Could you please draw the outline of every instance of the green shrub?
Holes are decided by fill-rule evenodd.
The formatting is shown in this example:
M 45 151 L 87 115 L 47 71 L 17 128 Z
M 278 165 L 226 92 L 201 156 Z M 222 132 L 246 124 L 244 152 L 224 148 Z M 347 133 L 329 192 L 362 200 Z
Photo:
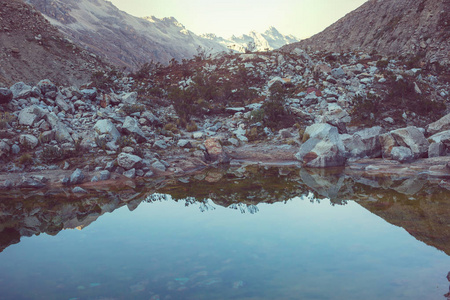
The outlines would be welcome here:
M 21 155 L 18 160 L 18 163 L 22 165 L 29 165 L 33 163 L 33 159 L 31 155 L 32 154 L 26 153 L 25 153 Z

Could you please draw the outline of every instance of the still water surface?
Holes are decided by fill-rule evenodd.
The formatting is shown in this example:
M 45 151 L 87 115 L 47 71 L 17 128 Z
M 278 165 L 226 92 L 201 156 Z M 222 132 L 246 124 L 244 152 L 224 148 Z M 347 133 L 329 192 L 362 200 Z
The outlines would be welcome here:
M 0 253 L 0 299 L 244 299 L 447 299 L 443 295 L 449 291 L 449 283 L 445 277 L 450 270 L 450 258 L 443 251 L 419 241 L 403 228 L 392 225 L 351 199 L 344 205 L 335 205 L 327 199 L 319 200 L 310 192 L 281 202 L 252 205 L 233 204 L 225 207 L 207 199 L 197 203 L 195 199 L 174 201 L 171 196 L 163 194 L 150 195 L 131 210 L 126 205 L 100 216 L 96 221 L 80 230 L 64 229 L 54 236 L 43 233 L 33 237 L 22 237 L 20 243 L 10 245 Z

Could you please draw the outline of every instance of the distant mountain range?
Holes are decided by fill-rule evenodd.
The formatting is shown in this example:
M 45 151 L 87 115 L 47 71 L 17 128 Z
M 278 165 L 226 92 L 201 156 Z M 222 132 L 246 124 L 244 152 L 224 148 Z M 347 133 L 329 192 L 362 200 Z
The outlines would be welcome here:
M 276 49 L 288 44 L 294 43 L 300 41 L 292 35 L 284 35 L 279 32 L 275 27 L 271 27 L 263 33 L 259 33 L 255 31 L 252 31 L 248 34 L 237 37 L 233 35 L 231 38 L 227 39 L 221 38 L 223 37 L 218 37 L 214 34 L 206 34 L 202 35 L 203 38 L 211 40 L 216 42 L 230 49 L 240 52 L 245 52 L 246 50 L 257 51 L 268 51 Z
M 174 18 L 167 18 L 159 19 L 154 17 L 140 18 L 132 16 L 120 10 L 109 1 L 101 0 L 26 0 L 44 15 L 50 22 L 58 28 L 73 41 L 88 50 L 101 56 L 116 65 L 125 67 L 130 70 L 134 70 L 150 60 L 167 63 L 173 58 L 179 60 L 193 57 L 197 52 L 198 47 L 220 51 L 228 50 L 224 46 L 198 36 L 188 30 Z
M 160 19 L 154 17 L 138 18 L 120 10 L 109 1 L 101 0 L 26 0 L 45 16 L 51 23 L 57 27 L 74 42 L 82 46 L 87 50 L 99 55 L 115 65 L 125 67 L 129 70 L 135 70 L 143 64 L 152 60 L 167 64 L 172 59 L 180 60 L 190 58 L 197 54 L 200 47 L 210 53 L 225 51 L 231 49 L 242 52 L 248 47 L 249 43 L 253 42 L 256 50 L 271 50 L 282 46 L 288 43 L 297 41 L 294 37 L 282 35 L 273 27 L 261 35 L 255 32 L 239 37 L 233 37 L 228 40 L 211 35 L 199 36 L 188 30 L 173 17 Z
M 341 52 L 362 50 L 369 53 L 374 51 L 387 56 L 414 55 L 419 56 L 431 63 L 439 63 L 445 65 L 450 65 L 450 0 L 369 0 L 357 9 L 348 14 L 321 32 L 299 43 L 286 46 L 290 48 L 300 47 L 315 50 L 321 50 Z

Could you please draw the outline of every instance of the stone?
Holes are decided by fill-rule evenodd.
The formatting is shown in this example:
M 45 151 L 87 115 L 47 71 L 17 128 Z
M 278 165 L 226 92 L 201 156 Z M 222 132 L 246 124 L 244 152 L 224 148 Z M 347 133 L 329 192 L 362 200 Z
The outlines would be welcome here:
M 279 132 L 280 137 L 284 139 L 292 138 L 293 136 L 289 130 L 290 129 L 281 129 Z
M 433 135 L 439 132 L 450 130 L 450 114 L 447 114 L 447 115 L 443 117 L 435 122 L 432 123 L 427 126 L 426 130 L 429 135 Z
M 379 138 L 382 149 L 382 157 L 385 159 L 391 159 L 392 157 L 391 152 L 394 147 L 397 146 L 397 143 L 391 133 L 387 133 L 380 135 L 380 137 Z
M 166 141 L 160 140 L 156 140 L 153 145 L 153 147 L 163 150 L 167 149 L 168 146 L 167 145 L 165 142 Z
M 144 177 L 147 178 L 153 177 L 154 175 L 154 174 L 150 169 L 149 171 L 145 173 Z
M 418 128 L 413 126 L 408 126 L 410 127 L 402 128 L 391 131 L 391 133 L 394 138 L 399 146 L 407 147 L 411 149 L 412 152 L 415 159 L 419 158 L 426 157 L 428 153 L 429 143 L 422 132 Z
M 94 89 L 84 89 L 80 91 L 82 95 L 85 99 L 94 100 L 95 100 L 97 95 L 97 91 L 96 88 L 92 88 Z
M 414 157 L 413 153 L 410 148 L 401 146 L 397 147 L 393 147 L 392 152 L 391 150 L 392 159 L 393 159 L 400 162 L 406 162 L 411 161 L 415 158 Z
M 180 139 L 177 144 L 178 147 L 183 148 L 192 148 L 192 145 L 190 141 L 188 141 L 190 140 Z
M 122 174 L 126 177 L 132 179 L 136 178 L 136 169 L 134 168 L 131 169 L 126 171 Z
M 223 148 L 218 138 L 208 138 L 204 143 L 205 149 L 206 147 L 207 159 L 210 161 L 215 161 L 221 163 L 228 163 L 230 160 L 229 156 Z
M 148 139 L 147 138 L 144 133 L 139 126 L 139 125 L 138 121 L 133 118 L 134 117 L 127 116 L 123 124 L 122 129 L 125 133 L 130 134 L 134 134 L 140 141 L 144 141 Z
M 58 116 L 53 112 L 46 114 L 45 118 L 52 128 L 52 129 L 55 133 L 55 140 L 60 143 L 66 143 L 64 142 L 72 143 L 74 142 L 69 130 L 67 126 L 59 120 Z
M 18 187 L 21 188 L 42 188 L 46 186 L 43 182 L 36 180 L 30 177 L 22 177 L 22 179 L 19 184 Z
M 329 167 L 344 166 L 346 161 L 345 154 L 345 148 L 340 136 L 337 128 L 325 123 L 319 123 L 307 127 L 305 131 L 305 135 L 310 138 L 306 142 L 302 144 L 299 151 L 295 156 L 298 160 L 302 162 L 305 167 L 315 167 L 320 168 Z
M 40 89 L 41 93 L 45 95 L 46 94 L 50 92 L 57 92 L 57 88 L 55 84 L 48 79 L 45 79 L 38 82 L 37 87 Z
M 10 102 L 13 98 L 13 94 L 11 90 L 7 88 L 0 88 L 0 104 L 6 104 Z
M 157 125 L 162 123 L 161 122 L 152 112 L 148 111 L 144 111 L 141 115 L 141 117 L 146 119 L 148 121 L 153 125 Z
M 72 107 L 66 102 L 64 96 L 63 96 L 60 94 L 58 94 L 56 98 L 55 104 L 63 111 L 66 112 L 70 112 L 72 111 Z
M 152 167 L 153 168 L 160 171 L 164 172 L 166 171 L 166 167 L 162 162 L 157 160 L 158 161 L 156 161 L 151 165 Z
M 10 89 L 13 95 L 13 98 L 16 99 L 26 98 L 30 96 L 31 95 L 32 87 L 22 82 L 19 82 L 10 87 Z
M 428 150 L 428 157 L 430 158 L 437 157 L 446 156 L 447 152 L 445 144 L 441 142 L 436 142 L 438 143 L 431 143 Z
M 117 162 L 119 166 L 124 168 L 126 170 L 130 170 L 142 161 L 142 160 L 143 159 L 138 156 L 131 154 L 125 153 L 121 152 L 123 153 L 120 153 L 117 159 Z
M 380 136 L 384 130 L 379 126 L 370 128 L 364 129 L 355 133 L 352 135 L 345 135 L 341 136 L 346 152 L 346 158 L 377 158 L 382 156 L 382 149 L 380 141 Z
M 439 132 L 428 138 L 429 141 L 435 143 L 439 143 L 441 142 L 450 145 L 450 130 L 446 130 L 446 131 Z
M 84 189 L 80 187 L 75 187 L 72 189 L 72 193 L 80 193 L 87 194 L 88 192 Z
M 106 134 L 110 136 L 112 141 L 115 141 L 121 137 L 121 135 L 115 126 L 111 121 L 106 119 L 102 119 L 102 120 L 97 121 L 93 128 L 96 132 L 100 135 Z
M 20 135 L 19 140 L 21 145 L 22 145 L 26 148 L 30 149 L 34 149 L 38 144 L 39 143 L 38 139 L 34 136 L 29 134 L 22 134 L 24 135 Z
M 19 114 L 18 119 L 20 125 L 32 126 L 44 117 L 44 116 L 47 112 L 43 109 L 40 107 L 36 105 L 32 105 L 21 110 Z
M 342 109 L 338 104 L 334 103 L 328 105 L 328 110 L 324 115 L 323 121 L 329 124 L 338 128 L 339 133 L 343 134 L 348 132 L 347 131 L 347 126 L 351 121 L 352 120 L 350 116 L 347 111 Z
M 99 173 L 99 180 L 103 181 L 108 180 L 111 178 L 111 174 L 110 171 L 106 170 L 104 170 Z
M 341 68 L 340 67 L 338 68 L 332 69 L 331 72 L 331 76 L 338 79 L 343 78 L 347 75 L 346 74 L 345 71 Z
M 73 185 L 82 183 L 85 178 L 85 176 L 82 172 L 82 170 L 77 168 L 71 175 L 70 178 L 70 184 L 72 184 Z
M 193 136 L 194 139 L 199 139 L 203 138 L 204 134 L 203 132 L 199 131 L 195 132 L 194 132 L 192 136 Z
M 11 146 L 11 153 L 14 154 L 19 154 L 20 152 L 20 147 L 17 145 L 15 144 Z
M 4 153 L 9 153 L 11 149 L 11 147 L 5 142 L 1 140 L 0 141 L 0 151 Z
M 132 105 L 137 103 L 137 93 L 135 92 L 131 92 L 129 93 L 123 93 L 120 97 L 121 102 L 125 104 Z

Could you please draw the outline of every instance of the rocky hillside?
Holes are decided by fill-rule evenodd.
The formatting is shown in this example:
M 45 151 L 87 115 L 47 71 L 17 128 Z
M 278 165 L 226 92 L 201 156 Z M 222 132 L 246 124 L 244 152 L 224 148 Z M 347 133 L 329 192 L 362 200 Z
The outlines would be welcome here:
M 414 56 L 418 59 L 422 58 L 431 63 L 450 64 L 450 1 L 446 0 L 369 0 L 359 8 L 344 17 L 320 33 L 293 46 L 294 47 L 302 46 L 315 50 L 325 50 L 334 52 L 344 52 L 350 50 L 361 50 L 369 53 L 376 51 L 382 55 L 395 56 Z
M 34 84 L 43 78 L 48 78 L 59 84 L 73 84 L 84 83 L 90 78 L 92 71 L 102 65 L 98 60 L 66 39 L 38 12 L 34 8 L 20 0 L 1 0 L 0 5 L 0 84 L 9 85 L 18 81 L 26 81 Z
M 285 45 L 293 43 L 298 42 L 297 38 L 291 35 L 284 35 L 279 32 L 275 27 L 271 27 L 263 33 L 259 33 L 255 31 L 252 31 L 248 34 L 237 37 L 233 35 L 230 39 L 225 39 L 217 36 L 213 34 L 206 34 L 201 36 L 208 39 L 209 39 L 223 45 L 228 48 L 240 52 L 245 52 L 246 50 L 255 51 L 268 51 L 280 48 Z
M 159 19 L 154 17 L 140 18 L 132 16 L 118 9 L 110 2 L 103 0 L 82 0 L 78 1 L 66 0 L 26 0 L 39 10 L 52 24 L 56 26 L 72 40 L 86 49 L 103 57 L 115 65 L 125 67 L 129 70 L 133 70 L 152 60 L 163 63 L 167 63 L 173 58 L 180 60 L 193 57 L 198 51 L 201 46 L 204 50 L 223 51 L 227 49 L 212 41 L 201 38 L 188 30 L 174 18 Z

